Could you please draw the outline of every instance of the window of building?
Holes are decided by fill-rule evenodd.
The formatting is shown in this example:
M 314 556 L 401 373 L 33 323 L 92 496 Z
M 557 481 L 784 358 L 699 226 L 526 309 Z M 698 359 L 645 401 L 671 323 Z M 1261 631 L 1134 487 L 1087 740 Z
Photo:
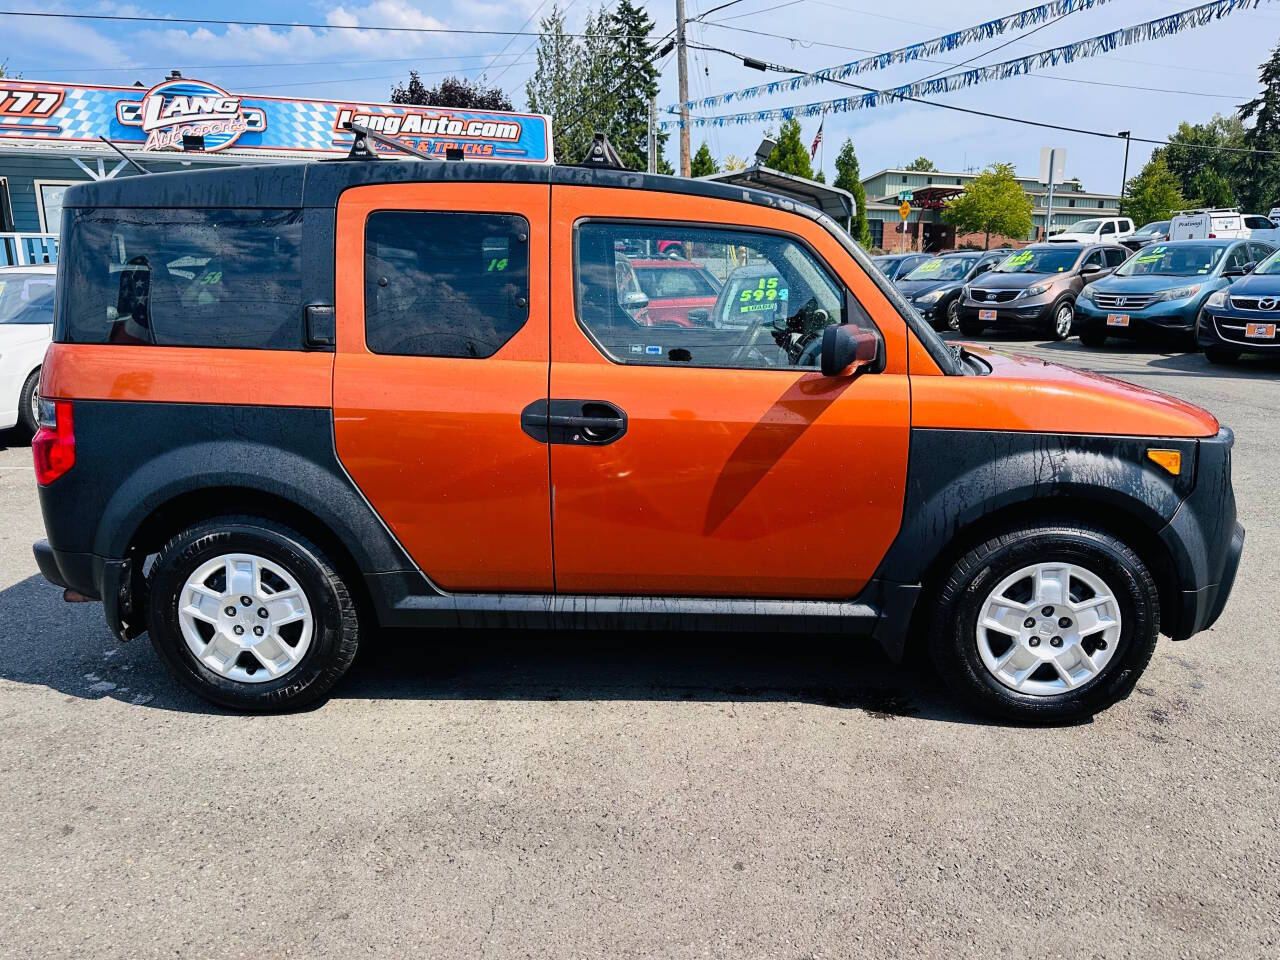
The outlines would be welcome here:
M 289 209 L 95 209 L 68 209 L 67 249 L 60 256 L 59 273 L 65 277 L 56 337 L 69 342 L 283 349 L 301 349 L 301 211 Z
M 0 232 L 12 232 L 14 228 L 12 209 L 7 179 L 0 176 Z
M 527 322 L 529 307 L 528 221 L 515 215 L 406 211 L 384 211 L 371 214 L 366 225 L 365 274 L 366 343 L 373 353 L 458 358 L 487 358 L 495 353 Z
M 908 176 L 904 174 L 901 178 L 901 182 L 905 184 L 906 183 L 908 182 Z
M 823 331 L 828 325 L 849 322 L 871 328 L 870 318 L 801 242 L 782 235 L 753 231 L 602 222 L 580 225 L 576 235 L 577 316 L 580 324 L 603 353 L 618 363 L 746 369 L 817 367 Z M 660 247 L 676 256 L 665 269 L 674 274 L 696 269 L 713 279 L 716 290 L 697 296 L 649 296 L 637 278 L 639 269 L 653 269 L 653 255 Z
M 74 182 L 36 180 L 34 184 L 36 195 L 38 211 L 42 232 L 55 234 L 59 234 L 61 229 L 63 195 Z

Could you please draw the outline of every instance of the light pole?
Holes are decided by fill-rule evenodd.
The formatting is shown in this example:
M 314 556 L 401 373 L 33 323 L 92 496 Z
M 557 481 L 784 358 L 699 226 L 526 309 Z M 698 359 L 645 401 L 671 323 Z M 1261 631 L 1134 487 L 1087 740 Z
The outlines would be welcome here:
M 1120 193 L 1122 202 L 1127 182 L 1127 165 L 1129 150 L 1131 130 L 1119 131 L 1117 135 L 1125 139 L 1125 148 L 1122 172 L 1122 180 Z

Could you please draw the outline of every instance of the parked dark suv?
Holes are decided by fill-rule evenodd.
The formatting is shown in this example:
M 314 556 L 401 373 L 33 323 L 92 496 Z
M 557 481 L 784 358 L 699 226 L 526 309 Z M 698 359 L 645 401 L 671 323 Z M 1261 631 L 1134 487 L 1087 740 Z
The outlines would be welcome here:
M 1072 332 L 1075 300 L 1084 285 L 1108 275 L 1126 260 L 1130 252 L 1117 244 L 1048 243 L 1033 245 L 1013 254 L 967 286 L 960 309 L 959 328 L 965 336 L 979 336 L 990 326 L 1030 328 L 1057 340 L 1066 339 Z

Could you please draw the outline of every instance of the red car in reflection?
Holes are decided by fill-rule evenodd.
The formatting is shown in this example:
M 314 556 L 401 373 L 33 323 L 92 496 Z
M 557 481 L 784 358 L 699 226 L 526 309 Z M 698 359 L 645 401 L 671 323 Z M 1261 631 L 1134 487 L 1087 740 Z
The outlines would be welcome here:
M 647 320 L 648 325 L 674 325 L 684 327 L 700 326 L 707 323 L 718 296 L 722 284 L 706 267 L 694 261 L 671 259 L 633 259 L 629 261 L 640 289 L 648 297 Z

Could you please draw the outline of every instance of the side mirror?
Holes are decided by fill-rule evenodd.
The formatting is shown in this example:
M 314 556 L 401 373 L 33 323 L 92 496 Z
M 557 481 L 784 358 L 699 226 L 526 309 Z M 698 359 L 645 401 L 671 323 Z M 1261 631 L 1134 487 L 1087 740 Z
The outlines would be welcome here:
M 1101 266 L 1095 263 L 1087 263 L 1081 267 L 1081 271 L 1080 272 L 1082 276 L 1090 276 L 1098 273 L 1102 270 Z
M 1242 277 L 1251 272 L 1258 265 L 1254 262 L 1248 262 L 1238 267 L 1228 267 L 1223 270 L 1221 276 L 1226 277 Z
M 700 326 L 704 326 L 710 324 L 710 311 L 706 308 L 695 308 L 687 311 L 687 318 L 690 323 Z
M 878 367 L 881 356 L 880 338 L 875 333 L 844 324 L 827 326 L 823 333 L 821 352 L 821 371 L 824 376 L 833 377 L 849 376 L 865 369 L 874 370 Z
M 646 308 L 649 304 L 649 299 L 643 292 L 637 291 L 630 291 L 621 295 L 619 299 L 620 304 L 626 311 L 633 312 Z

